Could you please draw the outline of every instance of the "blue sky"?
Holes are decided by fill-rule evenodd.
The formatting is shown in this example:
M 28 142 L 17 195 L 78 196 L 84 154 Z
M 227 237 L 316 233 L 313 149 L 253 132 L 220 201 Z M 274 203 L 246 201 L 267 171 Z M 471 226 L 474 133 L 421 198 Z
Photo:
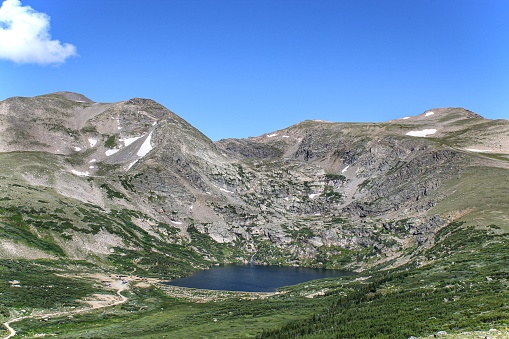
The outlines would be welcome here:
M 48 40 L 60 40 L 60 59 L 30 60 L 21 48 L 18 56 L 12 56 L 13 47 L 0 35 L 0 100 L 13 96 L 31 96 L 64 90 L 82 93 L 95 101 L 112 102 L 137 97 L 154 99 L 185 119 L 212 139 L 256 136 L 289 126 L 305 119 L 319 119 L 342 122 L 355 121 L 378 122 L 421 113 L 434 107 L 464 107 L 489 118 L 509 118 L 509 0 L 308 0 L 140 0 L 21 0 L 17 7 L 30 6 L 35 11 L 51 17 Z M 9 23 L 0 17 L 0 31 L 9 29 Z

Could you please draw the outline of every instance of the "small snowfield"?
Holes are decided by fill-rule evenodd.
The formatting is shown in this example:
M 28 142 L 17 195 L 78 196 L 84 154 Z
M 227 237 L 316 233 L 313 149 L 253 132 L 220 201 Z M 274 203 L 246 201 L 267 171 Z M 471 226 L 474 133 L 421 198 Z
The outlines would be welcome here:
M 411 131 L 407 133 L 406 134 L 406 135 L 416 137 L 426 137 L 429 135 L 435 134 L 437 131 L 437 129 L 423 129 L 425 130 L 415 131 Z

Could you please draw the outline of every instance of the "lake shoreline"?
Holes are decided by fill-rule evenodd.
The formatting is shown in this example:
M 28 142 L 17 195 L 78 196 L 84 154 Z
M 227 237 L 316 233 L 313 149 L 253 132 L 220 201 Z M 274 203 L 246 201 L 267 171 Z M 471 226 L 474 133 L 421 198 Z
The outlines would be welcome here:
M 182 299 L 199 303 L 211 301 L 217 301 L 235 298 L 246 300 L 263 299 L 286 293 L 286 291 L 266 292 L 248 292 L 238 291 L 216 290 L 204 289 L 170 285 L 165 282 L 161 281 L 156 284 L 156 286 L 165 292 L 169 296 L 178 299 Z
M 355 272 L 333 269 L 298 267 L 278 266 L 247 264 L 224 264 L 226 265 L 213 266 L 205 270 L 200 270 L 187 277 L 179 278 L 168 281 L 164 283 L 165 285 L 189 288 L 198 290 L 215 291 L 225 291 L 255 293 L 275 293 L 280 288 L 286 286 L 290 286 L 312 280 L 345 276 L 355 275 Z

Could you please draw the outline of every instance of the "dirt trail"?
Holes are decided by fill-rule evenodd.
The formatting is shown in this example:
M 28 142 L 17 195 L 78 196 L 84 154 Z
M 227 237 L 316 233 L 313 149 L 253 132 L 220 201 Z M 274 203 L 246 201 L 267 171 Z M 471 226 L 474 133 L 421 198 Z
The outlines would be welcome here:
M 102 308 L 111 307 L 122 304 L 128 301 L 129 299 L 121 294 L 122 291 L 129 289 L 129 283 L 137 279 L 129 276 L 116 277 L 97 274 L 95 275 L 89 275 L 86 277 L 100 281 L 111 289 L 116 290 L 116 296 L 112 295 L 100 294 L 93 295 L 93 299 L 84 300 L 83 302 L 91 306 L 90 307 L 78 309 L 79 310 L 57 312 L 53 313 L 29 315 L 15 318 L 3 323 L 3 326 L 9 331 L 9 335 L 8 335 L 2 339 L 8 339 L 13 337 L 16 335 L 16 331 L 10 325 L 14 323 L 26 319 L 40 319 L 54 317 L 75 315 L 76 314 L 85 313 Z

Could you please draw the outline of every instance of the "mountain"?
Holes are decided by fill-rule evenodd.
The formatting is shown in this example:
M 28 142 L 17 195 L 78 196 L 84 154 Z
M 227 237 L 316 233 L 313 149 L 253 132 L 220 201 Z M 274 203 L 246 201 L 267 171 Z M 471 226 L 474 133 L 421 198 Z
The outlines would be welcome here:
M 42 327 L 51 333 L 73 333 L 78 337 L 155 337 L 170 334 L 179 337 L 206 335 L 316 338 L 355 337 L 407 338 L 414 335 L 443 335 L 443 329 L 455 331 L 499 328 L 509 320 L 506 304 L 499 302 L 507 296 L 507 272 L 509 161 L 509 121 L 490 120 L 463 108 L 437 108 L 382 123 L 341 123 L 312 120 L 252 138 L 212 141 L 180 117 L 153 100 L 136 98 L 116 103 L 98 103 L 78 93 L 59 92 L 30 98 L 16 97 L 0 101 L 0 315 L 7 330 L 13 321 L 28 335 L 41 336 Z M 159 280 L 177 277 L 221 263 L 244 263 L 251 260 L 259 264 L 339 268 L 358 272 L 358 276 L 338 278 L 290 287 L 273 296 L 232 296 L 219 292 L 172 292 L 159 285 Z M 119 277 L 137 275 L 140 282 L 124 292 L 126 281 L 118 280 L 118 301 L 109 304 L 101 299 L 115 284 L 113 272 Z M 95 307 L 112 309 L 98 320 L 72 310 L 83 302 L 100 298 Z M 39 314 L 73 314 L 65 320 L 36 320 Z M 136 323 L 129 335 L 116 324 L 121 320 Z M 212 301 L 200 306 L 186 300 Z
M 212 141 L 175 114 L 152 100 L 138 98 L 116 103 L 97 103 L 78 93 L 60 92 L 31 98 L 10 98 L 0 103 L 0 169 L 3 195 L 0 199 L 4 222 L 21 218 L 22 222 L 11 226 L 24 234 L 17 237 L 4 235 L 0 252 L 5 257 L 64 257 L 108 262 L 128 257 L 141 248 L 152 253 L 154 240 L 164 248 L 170 244 L 184 247 L 191 253 L 190 265 L 207 265 L 218 262 L 246 262 L 253 256 L 256 262 L 263 263 L 361 269 L 392 259 L 396 266 L 409 259 L 404 250 L 431 246 L 436 231 L 451 221 L 464 221 L 468 224 L 506 222 L 500 206 L 504 205 L 506 186 L 498 179 L 507 175 L 509 150 L 508 121 L 489 120 L 462 108 L 441 108 L 383 123 L 337 123 L 322 121 L 307 121 L 254 138 Z M 33 237 L 46 240 L 35 243 L 28 240 Z

